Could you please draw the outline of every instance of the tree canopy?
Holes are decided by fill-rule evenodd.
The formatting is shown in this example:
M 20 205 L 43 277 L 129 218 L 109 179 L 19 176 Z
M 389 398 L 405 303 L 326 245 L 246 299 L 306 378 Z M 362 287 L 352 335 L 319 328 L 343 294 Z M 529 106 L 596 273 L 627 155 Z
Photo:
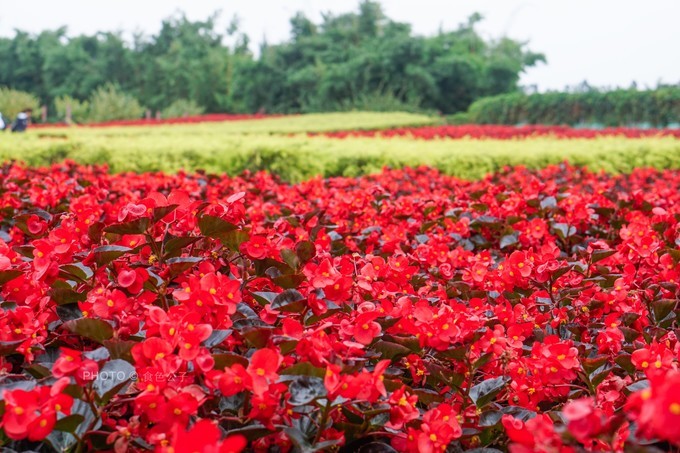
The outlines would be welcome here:
M 146 108 L 162 111 L 178 101 L 190 102 L 209 112 L 265 112 L 280 113 L 362 109 L 436 110 L 445 113 L 461 112 L 479 97 L 515 91 L 522 71 L 544 59 L 543 55 L 528 50 L 526 44 L 505 37 L 494 41 L 484 40 L 474 28 L 482 17 L 476 14 L 453 31 L 440 31 L 432 36 L 417 36 L 408 24 L 394 21 L 387 17 L 378 1 L 362 0 L 357 11 L 338 15 L 325 14 L 319 24 L 299 12 L 290 19 L 291 36 L 288 41 L 276 44 L 262 44 L 256 56 L 250 49 L 250 39 L 239 31 L 235 20 L 225 32 L 218 31 L 216 14 L 202 21 L 190 21 L 183 13 L 164 20 L 159 32 L 150 36 L 137 35 L 130 43 L 118 32 L 101 32 L 91 36 L 70 36 L 65 27 L 34 35 L 18 30 L 12 38 L 0 38 L 0 86 L 30 92 L 51 106 L 57 98 L 89 99 L 98 88 L 113 85 L 133 96 Z

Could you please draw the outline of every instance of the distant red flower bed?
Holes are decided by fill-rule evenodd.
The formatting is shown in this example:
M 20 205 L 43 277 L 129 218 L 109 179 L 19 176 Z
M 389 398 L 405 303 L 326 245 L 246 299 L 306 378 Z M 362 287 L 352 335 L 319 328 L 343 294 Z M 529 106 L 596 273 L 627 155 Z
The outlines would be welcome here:
M 159 119 L 120 120 L 78 125 L 84 127 L 91 127 L 95 128 L 100 127 L 125 126 L 153 126 L 173 124 L 189 124 L 209 122 L 241 121 L 277 117 L 282 115 L 254 114 L 206 114 L 201 115 L 175 118 Z M 70 127 L 66 124 L 62 123 L 37 123 L 30 126 L 39 128 L 44 127 Z
M 680 138 L 680 129 L 645 129 L 623 128 L 584 129 L 561 126 L 530 125 L 522 126 L 487 125 L 448 125 L 444 126 L 432 126 L 389 129 L 390 130 L 342 131 L 324 133 L 325 136 L 336 138 L 359 137 L 375 137 L 382 138 L 405 137 L 427 140 L 450 138 L 455 139 L 469 138 L 478 139 L 510 139 L 548 136 L 562 139 L 577 138 L 593 138 L 607 136 L 614 136 L 632 138 L 659 136 L 669 136 Z M 309 135 L 320 135 L 315 132 Z
M 161 452 L 316 451 L 439 452 L 443 451 L 578 452 L 666 451 L 680 446 L 679 294 L 680 270 L 680 171 L 637 170 L 631 175 L 609 176 L 563 165 L 536 171 L 509 169 L 476 182 L 464 182 L 427 168 L 394 170 L 359 178 L 315 179 L 292 186 L 263 173 L 232 177 L 203 174 L 108 174 L 106 169 L 65 163 L 38 170 L 10 164 L 0 167 L 0 327 L 0 446 L 15 451 L 157 451 Z

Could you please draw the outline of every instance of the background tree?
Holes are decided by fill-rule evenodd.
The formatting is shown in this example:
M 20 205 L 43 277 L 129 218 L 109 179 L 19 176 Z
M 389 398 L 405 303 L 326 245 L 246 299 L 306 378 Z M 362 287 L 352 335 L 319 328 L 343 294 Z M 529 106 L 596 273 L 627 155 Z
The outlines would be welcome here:
M 326 111 L 357 108 L 368 109 L 434 110 L 446 113 L 462 112 L 479 97 L 516 91 L 521 71 L 545 59 L 542 55 L 527 50 L 526 44 L 506 38 L 495 41 L 484 40 L 474 28 L 481 18 L 477 13 L 456 29 L 427 37 L 414 35 L 409 25 L 391 20 L 376 0 L 362 0 L 356 11 L 337 15 L 325 14 L 317 24 L 299 12 L 290 19 L 291 36 L 288 41 L 271 45 L 263 42 L 257 57 L 249 50 L 249 37 L 240 33 L 237 19 L 232 20 L 224 34 L 218 30 L 216 14 L 202 21 L 191 21 L 182 13 L 164 20 L 159 32 L 150 36 L 137 35 L 130 44 L 118 33 L 103 32 L 90 36 L 69 36 L 66 27 L 33 35 L 18 30 L 13 38 L 0 38 L 0 85 L 32 93 L 52 106 L 54 100 L 65 96 L 84 101 L 103 85 L 112 84 L 153 111 L 166 109 L 178 100 L 191 101 L 197 108 L 212 112 L 250 112 L 263 111 L 276 113 Z

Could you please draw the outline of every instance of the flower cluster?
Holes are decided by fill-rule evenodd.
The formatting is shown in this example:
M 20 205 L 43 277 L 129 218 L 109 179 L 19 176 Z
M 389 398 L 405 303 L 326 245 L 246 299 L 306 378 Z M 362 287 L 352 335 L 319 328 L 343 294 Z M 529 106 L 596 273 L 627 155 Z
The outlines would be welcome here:
M 504 140 L 537 137 L 549 137 L 563 139 L 587 139 L 614 136 L 618 137 L 635 138 L 665 136 L 680 138 L 680 129 L 643 129 L 622 127 L 593 129 L 564 126 L 534 125 L 515 126 L 499 125 L 474 125 L 456 125 L 409 127 L 384 130 L 359 130 L 327 132 L 323 135 L 334 138 L 361 137 L 373 137 L 386 138 L 405 137 L 425 140 L 444 139 L 497 139 Z
M 205 174 L 109 174 L 106 168 L 63 163 L 39 169 L 10 164 L 0 167 L 0 425 L 2 446 L 14 450 L 143 451 L 176 452 L 301 451 L 461 451 L 478 448 L 516 452 L 636 451 L 680 445 L 676 427 L 680 419 L 678 309 L 680 273 L 680 171 L 635 170 L 631 175 L 612 176 L 563 165 L 536 171 L 510 167 L 480 181 L 462 181 L 428 168 L 393 170 L 358 178 L 313 179 L 293 186 L 263 172 L 232 177 Z

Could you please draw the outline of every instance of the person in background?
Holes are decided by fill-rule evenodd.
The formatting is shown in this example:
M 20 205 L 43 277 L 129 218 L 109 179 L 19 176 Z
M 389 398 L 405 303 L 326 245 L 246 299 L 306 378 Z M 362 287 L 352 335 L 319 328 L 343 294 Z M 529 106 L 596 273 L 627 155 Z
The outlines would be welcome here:
M 18 114 L 16 119 L 12 125 L 11 130 L 13 132 L 22 132 L 26 131 L 30 123 L 30 119 L 32 112 L 32 108 L 27 108 Z
M 0 131 L 4 131 L 6 128 L 6 124 L 3 117 L 1 111 L 0 114 Z

